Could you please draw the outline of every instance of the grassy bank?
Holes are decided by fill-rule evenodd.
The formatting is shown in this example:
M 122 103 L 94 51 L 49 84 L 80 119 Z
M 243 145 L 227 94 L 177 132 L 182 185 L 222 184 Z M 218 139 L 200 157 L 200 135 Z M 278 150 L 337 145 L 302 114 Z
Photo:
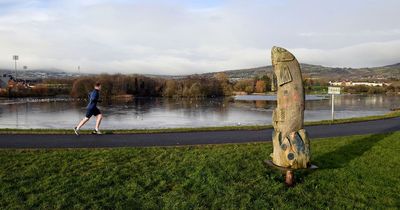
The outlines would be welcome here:
M 321 168 L 309 173 L 296 174 L 297 186 L 289 189 L 284 186 L 282 175 L 264 166 L 263 162 L 272 150 L 270 143 L 230 145 L 152 148 L 92 149 L 22 150 L 0 150 L 0 209 L 30 209 L 34 208 L 53 209 L 71 208 L 76 209 L 132 209 L 237 209 L 241 208 L 252 209 L 323 209 L 328 208 L 339 209 L 348 208 L 367 209 L 395 209 L 400 207 L 400 171 L 399 166 L 400 132 L 385 134 L 334 138 L 312 141 L 312 162 Z
M 239 130 L 260 130 L 270 128 L 272 128 L 272 125 L 245 125 L 243 126 L 234 126 L 212 127 L 186 128 L 178 128 L 156 129 L 137 129 L 115 130 L 102 130 L 106 134 L 116 134 L 155 133 L 160 133 L 183 132 L 191 132 L 214 131 Z M 342 119 L 338 119 L 333 121 L 329 120 L 318 121 L 308 122 L 305 123 L 306 126 L 317 125 L 340 124 L 346 123 L 367 121 L 400 117 L 400 111 L 393 111 L 383 115 L 362 117 Z M 0 134 L 73 134 L 72 129 L 24 129 L 4 128 L 0 128 Z M 82 130 L 81 133 L 84 134 L 90 134 L 92 130 Z

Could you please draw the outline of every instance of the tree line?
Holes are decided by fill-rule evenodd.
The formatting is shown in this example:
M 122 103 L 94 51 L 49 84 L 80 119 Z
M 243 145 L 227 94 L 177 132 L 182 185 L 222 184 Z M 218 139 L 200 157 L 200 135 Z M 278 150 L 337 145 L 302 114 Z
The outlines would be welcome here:
M 24 86 L 17 84 L 12 85 L 5 89 L 0 89 L 0 97 L 45 97 L 61 95 L 69 95 L 75 98 L 87 98 L 88 94 L 92 90 L 95 83 L 98 82 L 102 84 L 101 97 L 106 100 L 111 99 L 116 96 L 127 95 L 131 95 L 139 97 L 156 97 L 187 98 L 218 97 L 232 95 L 236 92 L 255 93 L 253 92 L 262 93 L 270 90 L 270 79 L 266 76 L 256 77 L 252 79 L 245 79 L 237 81 L 231 81 L 225 73 L 218 73 L 212 76 L 194 75 L 178 79 L 154 78 L 140 75 L 104 74 L 93 76 L 86 76 L 77 78 L 55 79 L 49 79 L 41 80 L 30 86 Z
M 71 96 L 77 98 L 87 98 L 89 92 L 93 90 L 93 87 L 96 82 L 99 82 L 102 86 L 101 97 L 104 99 L 112 99 L 113 96 L 124 95 L 126 94 L 138 96 L 155 96 L 153 97 L 161 96 L 164 87 L 164 83 L 162 79 L 157 79 L 136 75 L 125 75 L 119 74 L 113 75 L 104 74 L 93 77 L 82 77 L 77 79 L 73 82 L 71 92 Z
M 271 78 L 266 74 L 244 79 L 236 80 L 231 80 L 226 73 L 217 73 L 212 76 L 193 75 L 177 79 L 156 78 L 139 75 L 105 74 L 75 78 L 59 79 L 49 79 L 43 80 L 29 88 L 17 84 L 8 89 L 0 89 L 0 97 L 45 97 L 61 95 L 69 95 L 75 98 L 87 98 L 89 92 L 93 90 L 93 87 L 96 82 L 102 83 L 101 97 L 105 100 L 109 100 L 118 96 L 129 95 L 137 97 L 158 97 L 181 98 L 192 98 L 215 97 L 227 96 L 239 94 L 265 93 L 271 91 Z M 400 92 L 400 85 L 391 85 L 393 86 L 377 87 L 357 86 L 344 88 L 344 93 L 355 93 L 378 94 L 384 93 L 389 94 L 394 94 Z M 328 80 L 324 79 L 318 79 L 304 78 L 304 86 L 307 93 L 326 93 L 328 85 Z
M 212 77 L 208 77 L 200 75 L 193 75 L 178 79 L 172 79 L 152 78 L 139 75 L 124 75 L 120 74 L 112 75 L 104 74 L 93 77 L 82 77 L 77 79 L 72 82 L 71 95 L 76 98 L 86 98 L 89 92 L 93 89 L 93 85 L 97 82 L 101 83 L 102 85 L 101 97 L 105 99 L 111 99 L 115 96 L 127 94 L 142 97 L 158 97 L 181 98 L 192 98 L 217 97 L 233 95 L 235 91 L 240 92 L 252 93 L 255 92 L 263 93 L 269 90 L 270 80 L 268 76 L 264 76 L 252 79 L 248 79 L 236 81 L 230 81 L 228 76 L 224 73 L 217 73 Z

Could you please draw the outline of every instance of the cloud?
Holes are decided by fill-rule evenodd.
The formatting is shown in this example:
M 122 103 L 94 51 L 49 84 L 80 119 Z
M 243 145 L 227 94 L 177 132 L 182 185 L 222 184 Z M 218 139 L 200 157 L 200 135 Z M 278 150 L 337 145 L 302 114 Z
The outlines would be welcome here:
M 334 32 L 328 33 L 308 32 L 303 32 L 299 33 L 299 36 L 306 37 L 316 38 L 321 37 L 347 37 L 374 36 L 396 36 L 400 35 L 400 29 L 391 29 L 389 30 L 369 30 L 353 32 Z
M 292 49 L 298 59 L 302 62 L 306 63 L 319 64 L 328 66 L 341 67 L 369 67 L 387 65 L 396 63 L 400 62 L 400 39 L 395 41 L 385 42 L 375 42 L 367 43 L 335 49 L 328 50 L 312 49 L 298 48 L 300 49 Z
M 323 4 L 315 0 L 300 1 L 263 1 L 259 0 L 241 1 L 167 1 L 163 0 L 153 1 L 98 0 L 84 1 L 73 0 L 45 1 L 0 1 L 0 68 L 12 68 L 11 55 L 16 54 L 20 55 L 20 63 L 32 69 L 45 68 L 56 68 L 74 71 L 80 66 L 82 71 L 99 73 L 104 72 L 166 74 L 192 74 L 230 69 L 247 68 L 270 64 L 269 49 L 275 44 L 292 50 L 301 62 L 320 64 L 332 66 L 376 66 L 400 62 L 400 25 L 396 18 L 399 2 L 387 0 L 378 2 L 373 0 L 348 2 L 342 0 Z M 329 13 L 340 7 L 339 13 Z

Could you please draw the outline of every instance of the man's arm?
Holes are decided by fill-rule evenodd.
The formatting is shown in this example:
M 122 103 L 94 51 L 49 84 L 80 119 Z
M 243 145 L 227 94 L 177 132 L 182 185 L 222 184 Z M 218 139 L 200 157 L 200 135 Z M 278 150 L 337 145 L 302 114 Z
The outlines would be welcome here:
M 100 95 L 98 91 L 95 91 L 95 102 L 101 103 L 103 101 L 99 99 Z
M 98 101 L 98 97 L 99 99 L 98 93 L 96 91 L 92 91 L 90 94 L 90 101 L 93 102 L 97 103 Z

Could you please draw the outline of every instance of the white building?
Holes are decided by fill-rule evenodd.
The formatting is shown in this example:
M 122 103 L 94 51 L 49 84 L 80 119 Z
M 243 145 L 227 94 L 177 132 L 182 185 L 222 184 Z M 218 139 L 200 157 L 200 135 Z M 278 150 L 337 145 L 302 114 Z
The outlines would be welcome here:
M 343 81 L 333 81 L 335 82 L 329 81 L 329 84 L 332 86 L 358 86 L 362 85 L 366 86 L 379 87 L 387 86 L 391 85 L 391 83 L 377 82 L 361 82 Z

